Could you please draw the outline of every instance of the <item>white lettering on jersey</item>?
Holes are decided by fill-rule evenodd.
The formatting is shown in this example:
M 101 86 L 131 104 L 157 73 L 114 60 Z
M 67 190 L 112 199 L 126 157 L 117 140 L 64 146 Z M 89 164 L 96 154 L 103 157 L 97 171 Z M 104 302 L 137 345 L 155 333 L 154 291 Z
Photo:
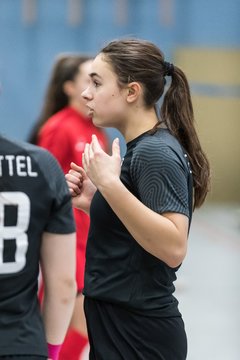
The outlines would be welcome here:
M 9 175 L 12 176 L 13 176 L 13 162 L 14 156 L 12 155 L 6 155 L 5 158 L 8 162 Z
M 32 168 L 32 160 L 30 156 L 20 155 L 15 156 L 13 155 L 0 155 L 0 177 L 6 175 L 12 176 L 16 175 L 20 177 L 27 177 L 25 176 L 33 177 L 37 177 L 38 173 L 33 171 Z M 7 173 L 4 174 L 3 168 L 3 164 L 5 164 L 5 166 Z
M 25 193 L 21 192 L 0 192 L 0 274 L 6 274 L 15 273 L 21 271 L 24 267 L 26 263 L 26 255 L 28 247 L 28 239 L 27 232 L 29 224 L 30 218 L 30 199 Z M 15 261 L 9 262 L 4 262 L 3 256 L 4 252 L 4 244 L 6 241 L 16 239 L 16 244 Z M 17 221 L 15 226 L 5 226 L 5 205 L 12 205 L 17 206 Z

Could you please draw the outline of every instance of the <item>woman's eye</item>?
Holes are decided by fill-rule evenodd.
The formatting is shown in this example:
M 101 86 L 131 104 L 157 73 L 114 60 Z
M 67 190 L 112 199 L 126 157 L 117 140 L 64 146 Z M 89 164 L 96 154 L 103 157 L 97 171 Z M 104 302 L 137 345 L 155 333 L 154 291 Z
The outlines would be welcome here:
M 97 87 L 101 85 L 96 81 L 94 79 L 93 83 L 95 87 Z

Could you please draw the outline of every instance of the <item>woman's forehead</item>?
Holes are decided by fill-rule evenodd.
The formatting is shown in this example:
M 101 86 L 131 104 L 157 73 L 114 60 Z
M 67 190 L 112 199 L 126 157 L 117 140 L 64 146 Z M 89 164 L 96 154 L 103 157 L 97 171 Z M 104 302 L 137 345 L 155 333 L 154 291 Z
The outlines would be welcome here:
M 114 74 L 113 70 L 110 64 L 104 59 L 104 55 L 102 54 L 100 54 L 96 56 L 93 62 L 91 67 L 92 69 L 92 73 L 95 74 L 96 74 L 101 77 L 106 76 L 112 74 Z

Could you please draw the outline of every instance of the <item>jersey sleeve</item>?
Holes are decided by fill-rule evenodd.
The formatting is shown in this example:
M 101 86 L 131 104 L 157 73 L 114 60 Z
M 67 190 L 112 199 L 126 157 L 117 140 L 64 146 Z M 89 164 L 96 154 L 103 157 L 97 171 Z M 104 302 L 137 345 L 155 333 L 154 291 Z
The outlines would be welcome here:
M 47 184 L 50 195 L 52 199 L 52 205 L 50 213 L 48 222 L 44 230 L 48 232 L 53 233 L 65 234 L 75 232 L 75 222 L 74 222 L 72 206 L 71 202 L 71 198 L 63 172 L 55 158 L 47 151 L 43 151 L 45 152 L 45 157 L 39 157 L 38 161 L 44 175 L 47 180 Z
M 188 192 L 188 173 L 184 164 L 174 150 L 166 145 L 159 145 L 159 143 L 146 143 L 142 145 L 134 150 L 130 168 L 130 172 L 133 183 L 140 200 L 148 207 L 154 211 L 160 214 L 168 212 L 172 212 L 181 213 L 189 217 Z

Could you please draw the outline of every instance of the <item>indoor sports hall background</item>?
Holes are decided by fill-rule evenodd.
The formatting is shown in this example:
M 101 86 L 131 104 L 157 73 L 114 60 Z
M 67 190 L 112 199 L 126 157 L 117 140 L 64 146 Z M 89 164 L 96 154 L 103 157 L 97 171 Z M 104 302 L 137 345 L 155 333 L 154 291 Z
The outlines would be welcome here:
M 0 0 L 0 132 L 17 139 L 26 139 L 39 114 L 49 74 L 56 55 L 63 52 L 82 52 L 94 55 L 108 40 L 128 36 L 136 36 L 155 42 L 166 55 L 166 60 L 173 62 L 185 71 L 189 79 L 193 98 L 196 122 L 203 146 L 208 155 L 212 170 L 212 187 L 207 203 L 202 210 L 196 212 L 189 241 L 189 253 L 179 273 L 177 291 L 189 338 L 189 360 L 238 360 L 240 356 L 240 314 L 239 310 L 240 294 L 240 260 L 240 125 L 240 0 L 57 0 Z M 111 138 L 116 135 L 116 131 L 110 129 L 108 133 Z M 122 141 L 122 154 L 125 149 Z

